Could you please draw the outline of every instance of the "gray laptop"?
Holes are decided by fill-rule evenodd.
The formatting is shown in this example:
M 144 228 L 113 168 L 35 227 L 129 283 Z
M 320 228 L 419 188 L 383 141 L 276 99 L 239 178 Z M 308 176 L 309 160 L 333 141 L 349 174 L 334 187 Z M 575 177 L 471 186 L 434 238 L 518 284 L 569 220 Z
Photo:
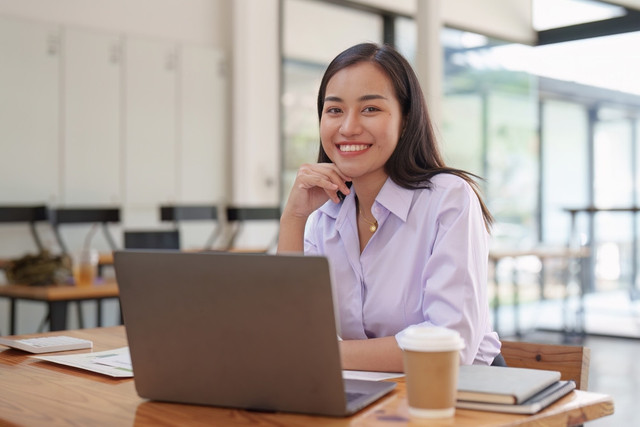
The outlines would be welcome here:
M 350 416 L 395 388 L 395 383 L 382 381 L 343 380 L 342 376 L 328 262 L 325 258 L 316 257 L 251 254 L 164 252 L 159 251 L 117 251 L 115 255 L 115 267 L 124 321 L 129 344 L 136 388 L 141 397 L 154 400 L 250 409 L 336 416 Z

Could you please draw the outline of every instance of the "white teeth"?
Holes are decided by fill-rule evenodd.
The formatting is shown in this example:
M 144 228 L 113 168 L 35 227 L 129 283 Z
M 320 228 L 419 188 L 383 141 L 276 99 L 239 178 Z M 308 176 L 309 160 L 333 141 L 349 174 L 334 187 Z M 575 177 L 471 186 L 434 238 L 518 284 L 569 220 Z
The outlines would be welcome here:
M 359 145 L 340 145 L 339 147 L 340 151 L 345 152 L 363 151 L 364 150 L 370 147 L 367 145 L 357 144 Z

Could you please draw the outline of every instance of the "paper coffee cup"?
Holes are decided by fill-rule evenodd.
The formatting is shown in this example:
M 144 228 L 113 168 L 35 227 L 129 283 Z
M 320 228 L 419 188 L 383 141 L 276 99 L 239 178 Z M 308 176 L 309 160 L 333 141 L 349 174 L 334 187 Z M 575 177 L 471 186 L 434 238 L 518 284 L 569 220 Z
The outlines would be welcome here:
M 402 331 L 397 336 L 397 341 L 403 352 L 409 410 L 410 415 L 422 418 L 439 418 L 452 417 L 455 413 L 455 408 L 459 366 L 459 351 L 464 347 L 464 343 L 457 331 L 441 327 L 421 325 L 413 325 Z

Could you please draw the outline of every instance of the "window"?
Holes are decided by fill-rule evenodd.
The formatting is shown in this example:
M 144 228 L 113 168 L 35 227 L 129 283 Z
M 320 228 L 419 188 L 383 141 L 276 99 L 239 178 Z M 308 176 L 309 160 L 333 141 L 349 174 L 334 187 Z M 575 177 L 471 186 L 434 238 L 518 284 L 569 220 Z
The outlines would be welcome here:
M 283 5 L 283 84 L 282 102 L 283 114 L 283 149 L 282 194 L 288 195 L 296 173 L 302 163 L 316 161 L 319 147 L 319 125 L 317 117 L 316 97 L 321 78 L 330 60 L 343 50 L 352 45 L 363 42 L 370 41 L 378 43 L 382 42 L 383 18 L 379 15 L 332 4 L 306 0 L 284 0 Z M 313 17 L 313 19 L 299 19 L 299 17 Z

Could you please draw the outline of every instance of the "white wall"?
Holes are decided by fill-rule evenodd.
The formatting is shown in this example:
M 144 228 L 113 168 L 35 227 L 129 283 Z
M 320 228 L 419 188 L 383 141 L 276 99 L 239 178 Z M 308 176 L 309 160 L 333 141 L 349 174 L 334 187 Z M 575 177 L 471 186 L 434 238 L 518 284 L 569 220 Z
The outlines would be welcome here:
M 51 49 L 57 50 L 61 41 L 79 40 L 77 34 L 95 37 L 110 37 L 117 41 L 126 39 L 130 55 L 139 44 L 176 46 L 182 55 L 180 64 L 193 63 L 204 57 L 197 52 L 222 51 L 228 65 L 232 41 L 230 30 L 231 2 L 223 0 L 22 0 L 0 0 L 0 24 L 11 22 L 26 23 L 16 25 L 43 30 L 36 34 L 39 38 L 34 51 L 42 52 L 44 58 L 57 58 L 57 53 L 47 55 L 46 44 L 41 43 L 50 32 Z M 66 202 L 81 204 L 82 200 L 69 197 L 69 179 L 60 179 L 60 185 L 55 175 L 67 177 L 69 162 L 61 161 L 60 171 L 55 165 L 61 160 L 57 156 L 69 152 L 70 146 L 60 148 L 72 135 L 59 135 L 57 125 L 52 127 L 44 140 L 40 134 L 38 140 L 47 147 L 59 147 L 50 154 L 45 150 L 34 150 L 33 156 L 38 162 L 21 162 L 14 167 L 27 172 L 16 175 L 20 177 L 17 182 L 3 183 L 0 197 L 4 202 L 29 203 L 35 200 L 55 203 Z M 204 127 L 208 132 L 216 117 L 227 117 L 221 120 L 222 126 L 229 128 L 230 109 L 229 88 L 192 87 L 188 84 L 199 80 L 191 78 L 199 71 L 191 69 L 195 72 L 186 77 L 186 67 L 182 73 L 188 81 L 180 83 L 181 94 L 189 99 L 189 105 L 196 105 L 199 98 L 212 91 L 216 94 L 225 91 L 220 99 L 227 99 L 227 107 L 216 112 L 198 108 L 199 120 L 205 123 Z M 58 98 L 57 91 L 49 96 L 42 92 L 30 95 L 32 99 L 39 99 L 38 106 L 45 100 L 52 99 L 54 105 L 49 110 L 55 123 L 66 123 L 56 110 L 57 99 L 70 99 L 68 90 L 72 87 L 79 88 L 81 81 L 66 67 L 53 66 L 51 74 L 40 64 L 30 64 L 28 70 L 52 76 L 49 87 L 55 88 L 59 82 L 61 91 L 65 90 L 66 98 Z M 0 236 L 0 257 L 14 257 L 36 250 L 25 227 L 19 226 L 9 230 L 3 224 Z M 44 304 L 19 301 L 18 333 L 34 332 L 44 313 Z M 4 137 L 0 142 L 1 151 L 7 155 L 0 158 L 0 165 L 12 165 L 13 148 L 21 145 L 24 154 L 25 141 Z M 180 135 L 180 145 L 183 153 L 189 153 L 191 140 L 199 135 L 182 116 L 180 124 L 190 132 Z M 3 299 L 0 303 L 0 333 L 7 333 L 8 302 Z M 101 165 L 106 160 L 96 152 L 78 159 L 74 163 Z M 19 50 L 32 39 L 22 40 L 5 38 L 5 51 Z M 84 303 L 86 326 L 93 326 L 95 304 Z M 105 314 L 107 325 L 117 321 L 117 304 L 113 303 Z M 0 100 L 6 109 L 0 111 L 11 111 L 19 106 L 37 111 L 42 109 L 16 103 L 7 104 L 7 98 Z M 48 227 L 39 227 L 46 245 L 53 244 L 53 238 Z M 177 184 L 186 184 L 199 178 L 188 171 Z M 91 123 L 85 123 L 93 136 L 98 128 Z M 126 99 L 131 100 L 136 91 L 129 87 Z M 95 99 L 83 101 L 87 109 L 91 109 Z M 70 328 L 78 326 L 75 316 L 71 316 Z M 224 169 L 229 162 L 226 157 L 219 160 Z M 186 198 L 191 197 L 192 189 L 183 191 Z M 117 144 L 107 144 L 117 152 L 120 148 Z M 120 193 L 113 202 L 117 203 L 123 200 Z M 37 166 L 40 160 L 49 167 L 43 168 Z M 101 239 L 95 239 L 96 246 L 104 245 Z M 80 52 L 70 46 L 63 46 L 69 51 Z M 165 123 L 154 122 L 153 129 L 157 128 Z M 208 163 L 209 170 L 216 170 L 215 165 Z M 56 61 L 68 65 L 70 58 L 66 57 L 66 61 Z M 113 192 L 118 194 L 118 185 L 114 184 Z M 116 154 L 116 160 L 109 158 L 111 163 L 120 162 Z M 110 92 L 115 95 L 121 90 L 116 88 Z M 41 133 L 47 131 L 39 126 L 37 130 Z M 128 71 L 137 64 L 130 62 Z M 136 112 L 127 105 L 130 114 Z M 138 116 L 150 116 L 143 111 Z M 119 175 L 115 174 L 114 182 L 119 180 Z M 211 64 L 204 64 L 208 66 L 202 69 L 211 69 Z M 14 237 L 18 238 L 22 245 L 16 243 Z M 26 98 L 17 94 L 17 100 Z M 47 173 L 44 177 L 41 170 L 46 169 Z M 224 143 L 228 145 L 230 141 L 226 137 Z M 80 95 L 88 91 L 80 90 Z M 90 197 L 96 196 L 92 190 Z M 26 56 L 15 55 L 20 59 Z M 230 193 L 227 185 L 226 194 Z M 93 200 L 83 200 L 87 203 Z
M 278 0 L 234 0 L 233 5 L 233 107 L 233 121 L 232 172 L 233 202 L 243 205 L 275 205 L 279 204 L 280 146 L 279 140 L 280 116 L 280 61 L 279 38 L 279 11 Z
M 122 32 L 132 35 L 164 38 L 184 42 L 211 45 L 229 50 L 231 46 L 230 31 L 230 2 L 225 0 L 17 0 L 0 0 L 0 14 L 8 16 L 22 17 L 39 21 L 78 26 L 102 30 Z

